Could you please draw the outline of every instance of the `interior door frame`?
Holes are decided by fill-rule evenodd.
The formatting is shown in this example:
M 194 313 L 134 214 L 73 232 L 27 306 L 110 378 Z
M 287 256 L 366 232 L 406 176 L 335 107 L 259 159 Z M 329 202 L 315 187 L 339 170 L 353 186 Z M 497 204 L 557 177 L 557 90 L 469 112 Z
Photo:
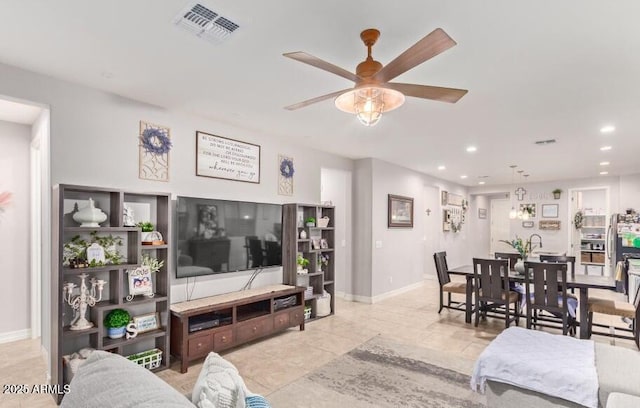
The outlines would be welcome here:
M 568 189 L 569 204 L 567 207 L 567 218 L 569 226 L 567 230 L 568 254 L 574 254 L 576 257 L 576 271 L 578 271 L 578 267 L 583 270 L 581 263 L 580 250 L 573 247 L 573 235 L 576 231 L 573 222 L 573 218 L 574 204 L 573 200 L 574 194 L 584 191 L 603 190 L 605 191 L 605 231 L 607 230 L 610 224 L 611 213 L 610 192 L 610 186 L 603 186 L 577 187 Z M 603 273 L 606 276 L 610 275 L 611 271 L 610 261 L 606 255 Z M 605 241 L 605 245 L 609 246 L 609 243 Z M 582 234 L 578 233 L 578 237 Z

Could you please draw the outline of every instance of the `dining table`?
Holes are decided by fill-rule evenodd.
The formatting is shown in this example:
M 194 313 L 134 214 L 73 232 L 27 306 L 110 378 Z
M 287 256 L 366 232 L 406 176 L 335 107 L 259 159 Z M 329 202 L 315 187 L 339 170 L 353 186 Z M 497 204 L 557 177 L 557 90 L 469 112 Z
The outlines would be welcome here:
M 601 289 L 616 290 L 616 284 L 613 277 L 576 274 L 575 276 L 567 276 L 567 288 L 579 289 L 579 302 L 580 316 L 579 320 L 580 334 L 580 338 L 584 339 L 588 338 L 588 321 L 587 317 L 588 311 L 588 289 Z M 448 270 L 448 274 L 463 276 L 466 278 L 466 294 L 465 317 L 466 323 L 471 323 L 473 308 L 472 302 L 474 271 L 473 265 L 463 265 Z M 525 275 L 515 271 L 509 271 L 509 281 L 521 283 L 525 281 Z

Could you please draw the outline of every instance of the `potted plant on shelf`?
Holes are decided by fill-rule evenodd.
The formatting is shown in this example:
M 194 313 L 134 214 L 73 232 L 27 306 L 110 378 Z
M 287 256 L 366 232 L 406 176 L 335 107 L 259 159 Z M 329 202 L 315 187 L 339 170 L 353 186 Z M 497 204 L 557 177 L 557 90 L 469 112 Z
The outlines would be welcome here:
M 141 265 L 148 268 L 151 273 L 154 273 L 159 271 L 164 265 L 164 260 L 159 260 L 156 258 L 150 257 L 152 256 L 145 255 L 142 259 Z
M 316 223 L 316 219 L 313 217 L 307 217 L 305 221 L 305 225 L 308 227 L 315 227 Z
M 148 221 L 146 222 L 140 222 L 136 225 L 141 228 L 142 233 L 141 234 L 141 238 L 142 244 L 147 245 L 160 245 L 164 244 L 162 236 L 159 232 L 154 229 L 154 224 Z
M 301 254 L 298 254 L 297 257 L 296 261 L 297 265 L 297 271 L 302 274 L 304 273 L 308 273 L 308 271 L 306 268 L 309 264 L 310 263 L 308 259 L 304 258 Z
M 552 191 L 552 192 L 554 199 L 560 199 L 561 197 L 562 190 L 558 188 L 557 188 Z
M 123 309 L 114 309 L 107 314 L 104 319 L 104 324 L 107 329 L 107 334 L 109 338 L 116 339 L 123 337 L 125 332 L 126 327 L 129 323 L 131 319 L 130 313 Z

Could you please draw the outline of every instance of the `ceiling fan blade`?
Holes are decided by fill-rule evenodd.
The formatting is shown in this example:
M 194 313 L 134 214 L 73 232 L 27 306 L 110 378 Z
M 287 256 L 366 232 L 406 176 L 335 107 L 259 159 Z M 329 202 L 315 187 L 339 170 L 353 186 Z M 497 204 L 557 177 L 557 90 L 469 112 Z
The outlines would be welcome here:
M 354 74 L 342 68 L 320 59 L 316 57 L 301 51 L 296 52 L 286 53 L 283 56 L 299 61 L 332 73 L 354 82 L 357 82 L 361 80 L 361 78 Z
M 469 90 L 421 85 L 398 83 L 387 83 L 385 86 L 403 93 L 405 96 L 409 96 L 439 101 L 444 102 L 455 103 L 466 94 Z
M 374 77 L 374 79 L 383 82 L 388 82 L 403 73 L 452 47 L 457 44 L 453 39 L 448 36 L 444 30 L 438 28 L 433 31 L 401 54 L 381 69 Z
M 285 107 L 285 109 L 290 110 L 294 110 L 305 107 L 312 104 L 334 97 L 336 97 L 341 94 L 352 89 L 350 87 L 349 89 L 345 89 L 328 94 L 324 95 L 311 99 L 307 100 L 291 105 Z

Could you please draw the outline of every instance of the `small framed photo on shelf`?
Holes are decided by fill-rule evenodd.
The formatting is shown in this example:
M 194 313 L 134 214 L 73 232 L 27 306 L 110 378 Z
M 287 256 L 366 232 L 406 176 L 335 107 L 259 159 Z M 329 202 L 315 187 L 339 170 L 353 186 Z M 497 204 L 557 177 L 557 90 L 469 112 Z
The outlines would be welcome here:
M 323 249 L 327 249 L 329 248 L 328 241 L 324 238 L 320 240 L 320 247 Z
M 155 313 L 151 313 L 139 316 L 134 317 L 133 321 L 136 327 L 138 333 L 142 333 L 154 330 L 160 328 L 159 314 L 156 311 Z
M 311 242 L 312 249 L 317 250 L 317 249 L 321 249 L 321 246 L 320 239 L 312 239 Z
M 152 276 L 151 272 L 149 268 L 143 266 L 132 270 L 128 270 L 129 290 L 129 295 L 128 300 L 136 295 L 140 295 L 153 296 L 153 291 Z
M 559 205 L 557 204 L 543 204 L 542 207 L 542 217 L 545 218 L 558 218 L 559 209 Z

